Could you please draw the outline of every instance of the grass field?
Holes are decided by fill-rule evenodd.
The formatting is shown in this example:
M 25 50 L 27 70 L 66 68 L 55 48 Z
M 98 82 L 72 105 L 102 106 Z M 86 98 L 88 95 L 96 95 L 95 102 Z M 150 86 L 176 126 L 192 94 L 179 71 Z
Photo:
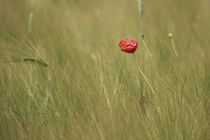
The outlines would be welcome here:
M 210 0 L 144 0 L 144 13 L 140 20 L 137 0 L 0 0 L 0 140 L 7 140 L 57 140 L 61 139 L 80 140 L 196 140 L 210 140 L 210 134 L 210 31 L 210 20 L 209 16 L 210 10 Z M 138 64 L 147 77 L 156 94 L 152 92 L 146 81 L 138 71 L 132 54 L 122 52 L 118 45 L 119 41 L 125 38 L 135 38 L 140 42 L 135 54 Z M 145 35 L 144 39 L 153 57 L 150 57 L 139 35 L 142 30 Z M 178 55 L 176 56 L 173 50 L 171 41 L 167 33 L 172 33 L 175 47 Z

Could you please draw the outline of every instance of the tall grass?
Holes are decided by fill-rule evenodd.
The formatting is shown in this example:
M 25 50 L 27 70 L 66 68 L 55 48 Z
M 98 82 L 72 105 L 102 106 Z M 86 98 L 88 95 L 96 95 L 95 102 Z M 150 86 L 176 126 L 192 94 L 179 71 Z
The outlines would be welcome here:
M 92 0 L 84 1 L 80 0 L 44 1 L 30 0 L 32 1 L 22 0 L 15 1 L 7 0 L 0 0 L 0 19 L 1 23 L 0 30 L 0 139 L 41 139 L 45 140 L 62 139 L 99 139 L 106 140 L 115 139 L 176 140 L 209 140 L 209 126 L 210 56 L 209 39 L 210 35 L 207 29 L 210 25 L 209 12 L 209 1 L 185 0 L 170 1 L 166 0 L 154 1 L 144 1 L 144 26 L 145 40 L 150 48 L 152 59 L 147 58 L 147 52 L 140 45 L 135 53 L 137 61 L 153 87 L 157 96 L 154 96 L 148 85 L 139 74 L 131 55 L 122 53 L 118 45 L 118 41 L 126 37 L 138 39 L 139 32 L 139 14 L 136 0 Z M 175 57 L 167 36 L 168 31 L 177 35 L 174 40 L 179 57 Z M 28 36 L 29 16 L 32 10 L 35 17 L 33 21 L 32 36 Z M 27 58 L 35 60 L 35 62 L 27 61 L 21 61 Z M 47 67 L 39 64 L 43 60 Z

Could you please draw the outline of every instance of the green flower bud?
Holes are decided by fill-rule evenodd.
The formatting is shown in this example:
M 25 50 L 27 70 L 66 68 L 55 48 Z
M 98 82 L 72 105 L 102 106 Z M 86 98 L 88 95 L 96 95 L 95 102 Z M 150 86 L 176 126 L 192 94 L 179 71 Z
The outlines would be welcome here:
M 171 34 L 170 32 L 168 35 L 169 38 L 172 38 L 173 36 L 172 32 Z
M 144 37 L 144 33 L 141 34 L 142 40 Z

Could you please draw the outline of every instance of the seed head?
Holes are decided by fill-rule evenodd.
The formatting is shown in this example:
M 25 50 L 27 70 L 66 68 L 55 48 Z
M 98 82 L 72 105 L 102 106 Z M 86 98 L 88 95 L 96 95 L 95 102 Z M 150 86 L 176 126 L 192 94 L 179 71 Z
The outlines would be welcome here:
M 142 40 L 144 37 L 144 33 L 141 33 Z
M 168 35 L 169 38 L 172 38 L 173 36 L 172 32 L 171 34 L 170 32 Z

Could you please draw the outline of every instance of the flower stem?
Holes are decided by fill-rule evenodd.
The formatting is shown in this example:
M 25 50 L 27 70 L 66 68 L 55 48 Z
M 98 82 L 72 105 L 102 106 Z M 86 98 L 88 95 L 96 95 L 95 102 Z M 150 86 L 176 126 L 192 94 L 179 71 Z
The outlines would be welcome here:
M 153 94 L 156 95 L 156 93 L 153 88 L 151 84 L 146 76 L 141 69 L 137 64 L 136 58 L 134 54 L 133 52 L 133 54 L 137 68 L 140 73 L 148 84 Z
M 142 37 L 142 41 L 147 51 L 147 52 L 150 56 L 151 58 L 152 56 L 152 55 L 149 49 L 148 48 L 146 43 Z
M 177 58 L 178 55 L 174 44 L 173 38 L 171 38 L 171 41 L 174 52 Z

